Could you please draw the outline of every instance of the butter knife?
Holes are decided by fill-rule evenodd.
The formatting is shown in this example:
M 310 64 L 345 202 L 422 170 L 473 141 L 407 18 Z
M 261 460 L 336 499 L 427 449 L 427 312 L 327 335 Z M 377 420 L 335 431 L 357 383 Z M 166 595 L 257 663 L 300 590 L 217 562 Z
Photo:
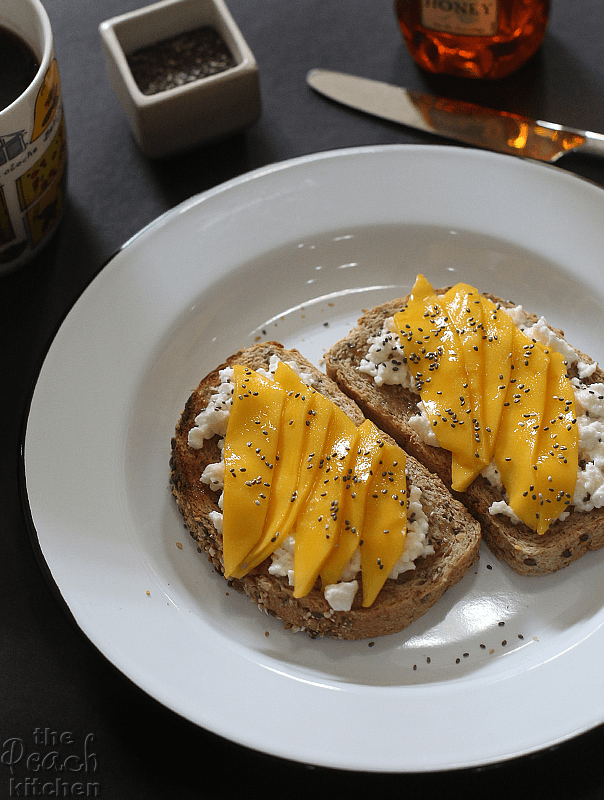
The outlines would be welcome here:
M 568 153 L 578 152 L 604 157 L 604 135 L 576 129 L 507 112 L 494 110 L 466 102 L 437 97 L 424 93 L 373 80 L 324 69 L 313 69 L 306 76 L 310 87 L 328 98 L 363 112 L 433 134 L 499 152 L 552 163 Z

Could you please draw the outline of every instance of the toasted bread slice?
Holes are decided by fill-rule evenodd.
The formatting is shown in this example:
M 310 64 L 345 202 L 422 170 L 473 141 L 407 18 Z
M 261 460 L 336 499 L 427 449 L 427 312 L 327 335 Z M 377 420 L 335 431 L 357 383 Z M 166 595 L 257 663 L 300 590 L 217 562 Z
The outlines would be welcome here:
M 409 425 L 410 418 L 418 414 L 419 395 L 398 385 L 376 385 L 373 377 L 359 370 L 360 361 L 367 355 L 369 338 L 381 333 L 384 322 L 408 304 L 407 296 L 383 304 L 365 313 L 348 336 L 335 344 L 326 355 L 326 372 L 380 429 L 392 436 L 403 449 L 440 477 L 447 487 L 451 487 L 451 455 L 445 449 L 427 444 Z M 487 545 L 500 559 L 522 575 L 542 575 L 552 573 L 566 566 L 589 551 L 604 546 L 604 507 L 587 512 L 574 510 L 563 520 L 557 520 L 544 535 L 539 535 L 523 523 L 516 523 L 506 516 L 488 512 L 493 503 L 504 499 L 504 493 L 480 475 L 463 493 L 453 493 L 481 524 L 483 537 Z M 604 373 L 596 368 L 589 378 L 582 379 L 587 385 L 604 381 Z M 595 364 L 592 358 L 576 350 L 580 363 Z M 511 309 L 514 304 L 486 294 L 489 299 Z M 528 313 L 527 319 L 531 324 L 537 322 L 537 316 Z M 570 377 L 578 377 L 576 364 L 570 371 Z M 556 335 L 563 339 L 562 331 L 550 328 Z M 438 289 L 436 294 L 444 294 L 447 289 Z
M 422 506 L 430 522 L 429 539 L 435 553 L 416 559 L 416 569 L 404 572 L 395 580 L 388 580 L 371 607 L 362 607 L 362 576 L 357 578 L 360 585 L 350 611 L 334 611 L 325 600 L 319 581 L 307 596 L 295 599 L 287 578 L 269 574 L 270 557 L 241 579 L 228 581 L 236 588 L 245 592 L 262 610 L 283 620 L 288 628 L 305 630 L 310 636 L 325 635 L 340 639 L 361 639 L 399 632 L 426 612 L 448 588 L 458 582 L 478 558 L 481 530 L 462 504 L 452 498 L 440 479 L 411 457 L 407 457 L 408 482 L 420 488 Z M 357 425 L 365 420 L 357 405 L 342 393 L 335 384 L 294 350 L 285 350 L 278 343 L 270 342 L 256 345 L 236 353 L 202 380 L 187 402 L 175 432 L 170 463 L 172 490 L 190 533 L 218 572 L 224 575 L 221 538 L 210 518 L 210 512 L 218 510 L 219 495 L 199 479 L 205 467 L 220 460 L 217 435 L 199 450 L 188 446 L 188 434 L 201 410 L 206 407 L 213 392 L 220 384 L 219 371 L 224 367 L 238 363 L 253 369 L 266 368 L 273 354 L 285 361 L 293 361 L 313 376 L 313 387 L 341 407 Z

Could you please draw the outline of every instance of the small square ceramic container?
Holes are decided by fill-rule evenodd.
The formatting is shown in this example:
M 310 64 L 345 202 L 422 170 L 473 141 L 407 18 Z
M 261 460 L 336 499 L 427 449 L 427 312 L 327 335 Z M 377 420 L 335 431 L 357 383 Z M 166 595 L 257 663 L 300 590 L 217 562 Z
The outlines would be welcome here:
M 259 77 L 256 61 L 223 0 L 163 0 L 157 3 L 103 22 L 99 27 L 109 80 L 124 109 L 136 140 L 144 153 L 151 158 L 169 156 L 230 135 L 247 127 L 257 120 L 261 112 Z M 235 65 L 217 73 L 152 94 L 144 94 L 137 84 L 128 63 L 128 56 L 140 49 L 183 33 L 207 26 L 213 28 L 222 38 L 233 56 Z

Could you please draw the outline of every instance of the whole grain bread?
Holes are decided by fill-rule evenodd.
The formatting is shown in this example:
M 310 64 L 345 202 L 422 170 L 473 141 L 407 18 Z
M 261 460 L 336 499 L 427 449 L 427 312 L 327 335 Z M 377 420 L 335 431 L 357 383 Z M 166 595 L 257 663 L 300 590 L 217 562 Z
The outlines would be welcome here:
M 324 598 L 319 581 L 307 596 L 296 600 L 287 578 L 269 575 L 270 558 L 241 579 L 229 581 L 234 587 L 245 592 L 260 609 L 283 620 L 288 628 L 305 630 L 310 636 L 325 635 L 340 639 L 363 639 L 401 631 L 426 612 L 448 588 L 458 582 L 479 557 L 480 528 L 461 503 L 452 498 L 440 479 L 412 457 L 407 458 L 408 481 L 422 489 L 421 502 L 430 522 L 429 539 L 435 553 L 416 560 L 416 569 L 401 574 L 397 580 L 388 580 L 373 604 L 369 608 L 362 607 L 362 576 L 359 580 L 359 589 L 349 612 L 333 611 Z M 279 343 L 269 342 L 256 345 L 234 354 L 204 378 L 188 400 L 175 431 L 170 462 L 172 491 L 191 535 L 217 571 L 223 575 L 222 538 L 210 520 L 210 511 L 218 511 L 219 495 L 199 479 L 206 465 L 221 460 L 217 435 L 199 450 L 188 446 L 188 435 L 196 417 L 208 403 L 212 393 L 219 385 L 219 372 L 223 367 L 237 363 L 255 369 L 267 367 L 271 356 L 276 354 L 281 360 L 294 361 L 314 378 L 313 387 L 339 405 L 358 425 L 365 419 L 357 405 L 338 389 L 336 385 L 295 350 L 284 350 Z
M 365 312 L 349 335 L 332 346 L 325 358 L 326 372 L 350 398 L 358 404 L 365 415 L 431 471 L 438 475 L 447 487 L 451 488 L 451 454 L 444 449 L 425 443 L 409 425 L 409 418 L 418 414 L 419 395 L 398 385 L 376 385 L 373 377 L 357 369 L 368 350 L 368 339 L 381 333 L 384 321 L 406 306 L 409 296 L 390 301 Z M 515 524 L 507 516 L 489 514 L 491 503 L 505 499 L 501 489 L 491 485 L 486 478 L 480 476 L 462 493 L 452 492 L 481 524 L 483 539 L 495 555 L 521 575 L 542 575 L 552 573 L 566 566 L 586 553 L 604 546 L 604 509 L 597 509 L 590 512 L 572 511 L 564 521 L 557 520 L 544 535 L 538 535 L 523 523 Z M 516 304 L 485 293 L 489 299 L 509 309 Z M 585 383 L 603 382 L 604 373 L 597 369 Z M 594 365 L 593 359 L 577 350 L 580 361 Z M 537 321 L 537 315 L 527 314 L 529 324 Z M 575 365 L 570 372 L 570 377 L 577 377 Z M 446 293 L 444 288 L 436 290 L 437 295 Z M 564 332 L 551 328 L 561 338 Z

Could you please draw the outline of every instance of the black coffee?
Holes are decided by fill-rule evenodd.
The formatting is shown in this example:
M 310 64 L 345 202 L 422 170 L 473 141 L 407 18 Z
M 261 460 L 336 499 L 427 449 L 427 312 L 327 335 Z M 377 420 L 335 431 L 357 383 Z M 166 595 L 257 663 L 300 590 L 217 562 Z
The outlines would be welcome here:
M 0 27 L 0 111 L 7 107 L 23 93 L 34 79 L 39 67 L 39 62 L 33 51 L 27 43 L 15 34 L 5 28 Z

